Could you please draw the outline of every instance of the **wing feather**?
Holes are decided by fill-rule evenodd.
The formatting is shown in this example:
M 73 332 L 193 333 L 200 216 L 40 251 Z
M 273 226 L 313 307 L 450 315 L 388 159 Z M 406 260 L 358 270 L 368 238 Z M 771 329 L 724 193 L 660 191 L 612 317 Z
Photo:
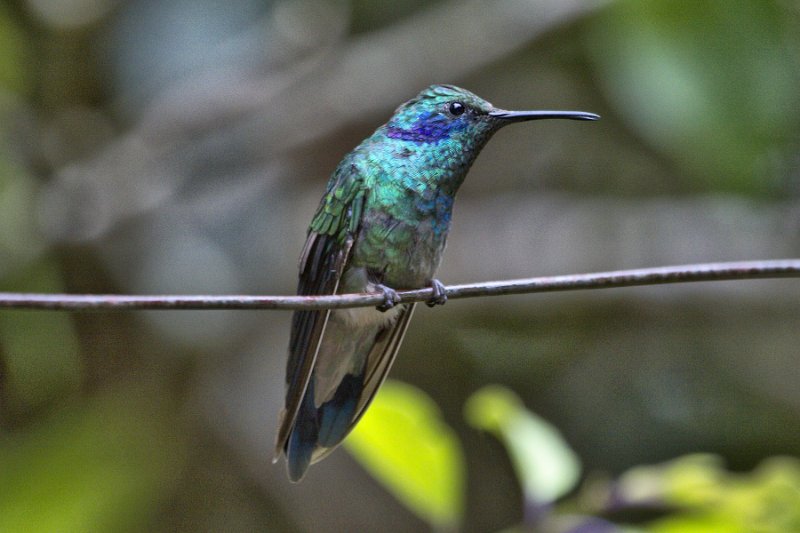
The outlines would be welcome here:
M 348 261 L 359 223 L 364 197 L 363 182 L 354 165 L 341 165 L 334 174 L 309 228 L 309 233 L 300 258 L 297 295 L 316 295 L 335 294 Z M 284 449 L 292 430 L 316 360 L 320 345 L 330 314 L 329 310 L 319 311 L 298 311 L 293 314 L 286 374 L 286 389 L 285 406 L 281 414 L 276 443 L 275 460 Z

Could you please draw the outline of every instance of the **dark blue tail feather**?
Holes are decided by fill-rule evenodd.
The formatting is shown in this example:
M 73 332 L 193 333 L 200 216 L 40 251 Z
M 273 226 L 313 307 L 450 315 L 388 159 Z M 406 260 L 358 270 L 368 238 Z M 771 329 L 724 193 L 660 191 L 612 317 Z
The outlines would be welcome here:
M 317 411 L 314 405 L 313 379 L 305 394 L 289 439 L 286 446 L 286 453 L 289 477 L 291 481 L 296 482 L 302 479 L 311 462 L 312 455 L 318 440 L 318 432 Z
M 357 375 L 347 374 L 340 383 L 331 399 L 316 409 L 314 399 L 314 382 L 313 377 L 304 396 L 285 450 L 287 458 L 289 477 L 292 481 L 298 481 L 303 477 L 311 462 L 314 451 L 318 448 L 333 448 L 341 442 L 352 428 L 359 400 L 363 391 L 364 382 L 362 374 Z
M 342 441 L 351 429 L 359 400 L 363 390 L 363 374 L 357 375 L 347 374 L 337 388 L 333 398 L 322 405 L 319 411 L 319 445 L 328 448 L 334 447 Z

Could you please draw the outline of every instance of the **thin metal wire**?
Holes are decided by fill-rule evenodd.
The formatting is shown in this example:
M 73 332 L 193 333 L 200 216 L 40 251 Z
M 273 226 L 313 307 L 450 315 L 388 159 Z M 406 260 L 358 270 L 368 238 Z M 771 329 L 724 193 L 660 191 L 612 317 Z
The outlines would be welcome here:
M 564 291 L 598 289 L 708 281 L 767 279 L 800 277 L 800 259 L 770 260 L 684 265 L 585 274 L 553 276 L 446 286 L 447 299 Z M 291 310 L 310 309 L 314 310 L 376 306 L 383 303 L 383 296 L 377 293 L 318 296 L 187 295 L 146 295 L 9 293 L 0 291 L 0 309 L 61 310 L 79 311 L 96 310 L 211 310 L 234 309 Z M 428 300 L 433 296 L 431 288 L 398 292 L 402 302 L 418 302 Z

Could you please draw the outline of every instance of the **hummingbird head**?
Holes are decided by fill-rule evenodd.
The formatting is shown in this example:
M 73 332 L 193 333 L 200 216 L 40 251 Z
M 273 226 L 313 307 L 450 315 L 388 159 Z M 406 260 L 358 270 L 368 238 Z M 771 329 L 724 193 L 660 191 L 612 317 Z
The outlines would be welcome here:
M 462 144 L 462 150 L 480 149 L 494 132 L 507 124 L 530 120 L 558 118 L 580 120 L 595 120 L 600 117 L 592 113 L 565 111 L 511 111 L 495 108 L 492 104 L 469 91 L 450 85 L 432 85 L 419 93 L 416 97 L 400 106 L 385 127 L 385 134 L 388 138 L 415 142 L 419 144 L 436 144 L 446 141 L 453 141 Z

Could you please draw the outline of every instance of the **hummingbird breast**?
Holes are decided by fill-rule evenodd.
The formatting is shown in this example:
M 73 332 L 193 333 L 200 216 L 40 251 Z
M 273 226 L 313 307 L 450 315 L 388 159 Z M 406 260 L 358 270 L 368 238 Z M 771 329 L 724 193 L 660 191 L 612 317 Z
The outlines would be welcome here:
M 428 186 L 414 188 L 397 184 L 382 186 L 370 192 L 358 236 L 354 244 L 353 265 L 365 267 L 375 280 L 396 289 L 412 289 L 426 286 L 434 276 L 439 265 L 446 242 L 452 212 L 453 196 L 439 187 Z

